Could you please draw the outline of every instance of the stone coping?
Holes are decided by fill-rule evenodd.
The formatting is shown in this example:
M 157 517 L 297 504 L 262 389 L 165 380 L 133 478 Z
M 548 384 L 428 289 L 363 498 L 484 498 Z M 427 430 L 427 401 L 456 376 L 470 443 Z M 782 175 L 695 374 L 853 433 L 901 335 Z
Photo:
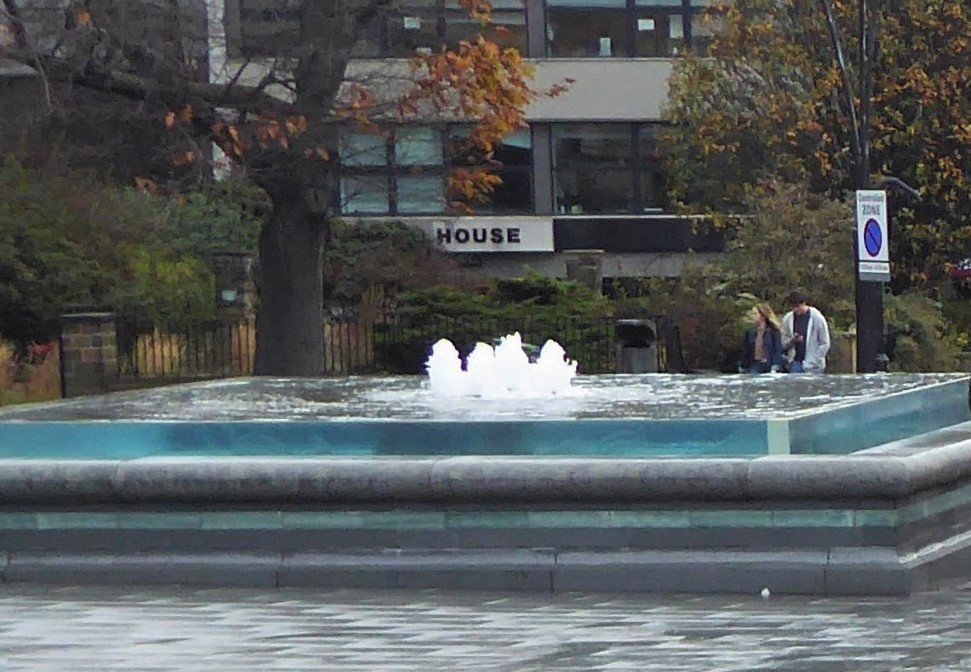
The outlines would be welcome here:
M 461 457 L 413 459 L 281 458 L 150 458 L 124 461 L 0 460 L 0 504 L 134 504 L 187 503 L 263 505 L 274 504 L 303 505 L 308 503 L 386 505 L 427 504 L 504 504 L 533 505 L 547 503 L 614 504 L 719 502 L 896 500 L 971 477 L 971 423 L 964 423 L 943 446 L 933 433 L 911 440 L 911 454 L 882 454 L 866 451 L 845 456 L 771 456 L 748 459 L 608 459 Z

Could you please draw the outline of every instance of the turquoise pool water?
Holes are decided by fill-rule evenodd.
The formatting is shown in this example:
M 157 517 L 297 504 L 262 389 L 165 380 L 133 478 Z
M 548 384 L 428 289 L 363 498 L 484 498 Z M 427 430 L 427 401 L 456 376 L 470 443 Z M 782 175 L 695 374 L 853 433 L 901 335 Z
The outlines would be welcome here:
M 908 376 L 730 376 L 708 377 L 664 376 L 599 376 L 579 379 L 575 394 L 556 399 L 454 400 L 433 398 L 418 378 L 366 378 L 335 380 L 254 379 L 221 381 L 80 399 L 0 411 L 0 459 L 134 459 L 171 456 L 354 456 L 358 457 L 491 455 L 619 457 L 748 457 L 774 453 L 843 454 L 969 420 L 967 375 L 917 374 Z

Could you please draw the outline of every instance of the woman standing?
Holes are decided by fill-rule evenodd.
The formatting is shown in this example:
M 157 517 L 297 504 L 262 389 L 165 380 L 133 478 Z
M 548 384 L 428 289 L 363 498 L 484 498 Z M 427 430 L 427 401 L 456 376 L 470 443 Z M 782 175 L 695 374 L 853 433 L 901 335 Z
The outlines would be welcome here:
M 755 306 L 751 313 L 754 327 L 746 331 L 743 344 L 743 357 L 738 371 L 744 373 L 762 373 L 777 372 L 782 369 L 783 361 L 782 339 L 780 323 L 771 307 L 766 303 L 762 303 Z

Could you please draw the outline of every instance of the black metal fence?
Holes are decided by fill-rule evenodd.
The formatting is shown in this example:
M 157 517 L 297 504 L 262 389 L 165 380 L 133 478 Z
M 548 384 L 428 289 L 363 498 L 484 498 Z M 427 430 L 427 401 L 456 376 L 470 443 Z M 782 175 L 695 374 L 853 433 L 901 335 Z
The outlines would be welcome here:
M 391 312 L 368 318 L 346 314 L 326 320 L 324 327 L 324 368 L 327 375 L 379 374 L 421 374 L 432 344 L 447 337 L 465 356 L 477 342 L 493 343 L 501 336 L 519 332 L 524 343 L 540 347 L 549 339 L 557 341 L 578 364 L 580 372 L 589 374 L 615 372 L 616 329 L 614 319 L 565 316 L 534 318 L 442 317 L 417 319 Z M 247 375 L 252 374 L 255 355 L 256 333 L 254 320 L 246 320 L 236 323 L 212 322 L 177 328 L 119 321 L 117 340 L 119 385 L 132 386 L 160 379 L 189 380 Z M 665 324 L 659 320 L 658 362 L 660 371 L 670 367 Z

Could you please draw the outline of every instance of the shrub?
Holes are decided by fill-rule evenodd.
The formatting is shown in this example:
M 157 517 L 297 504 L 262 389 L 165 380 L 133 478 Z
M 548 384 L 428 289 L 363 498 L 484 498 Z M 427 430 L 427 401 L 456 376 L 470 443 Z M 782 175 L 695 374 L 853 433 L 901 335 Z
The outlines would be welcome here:
M 944 317 L 941 304 L 927 297 L 914 293 L 906 293 L 901 295 L 888 297 L 885 322 L 892 335 L 893 344 L 892 361 L 892 370 L 899 371 L 922 372 L 960 370 L 958 336 L 952 324 Z
M 83 173 L 51 169 L 28 169 L 10 157 L 0 164 L 0 321 L 7 336 L 19 340 L 52 338 L 58 332 L 57 316 L 73 306 L 105 306 L 143 319 L 182 323 L 213 317 L 215 305 L 213 276 L 206 264 L 214 252 L 235 248 L 254 251 L 265 197 L 242 184 L 217 185 L 184 197 L 162 197 L 104 184 Z
M 27 357 L 17 357 L 15 348 L 9 343 L 0 339 L 0 406 L 19 403 L 47 401 L 60 398 L 60 367 L 59 350 L 54 343 L 39 347 L 33 344 Z

